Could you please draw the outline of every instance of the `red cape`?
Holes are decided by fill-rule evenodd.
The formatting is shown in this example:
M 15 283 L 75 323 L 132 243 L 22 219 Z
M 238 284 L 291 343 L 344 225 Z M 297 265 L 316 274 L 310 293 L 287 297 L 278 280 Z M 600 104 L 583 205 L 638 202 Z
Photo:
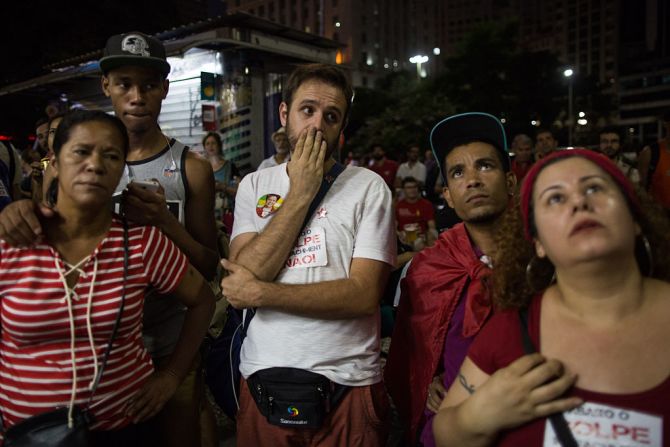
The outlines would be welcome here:
M 415 256 L 401 285 L 402 293 L 396 320 L 387 364 L 385 370 L 385 382 L 402 421 L 406 426 L 408 440 L 415 441 L 427 399 L 427 389 L 437 371 L 444 348 L 445 339 L 453 315 L 464 289 L 468 288 L 463 331 L 463 336 L 470 337 L 477 333 L 492 311 L 489 296 L 481 280 L 491 272 L 480 260 L 475 252 L 464 225 L 461 223 L 441 234 L 434 246 L 424 250 Z

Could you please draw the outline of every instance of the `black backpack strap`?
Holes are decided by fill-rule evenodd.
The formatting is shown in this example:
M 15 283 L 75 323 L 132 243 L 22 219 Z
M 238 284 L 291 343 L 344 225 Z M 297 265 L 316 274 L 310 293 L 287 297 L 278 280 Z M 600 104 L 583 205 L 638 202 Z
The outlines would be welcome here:
M 562 413 L 554 413 L 548 417 L 556 436 L 562 447 L 579 447 L 579 446 L 572 433 L 565 418 Z M 528 328 L 528 307 L 519 309 L 519 319 L 521 331 L 523 348 L 526 354 L 531 354 L 537 352 L 535 347 L 531 340 Z

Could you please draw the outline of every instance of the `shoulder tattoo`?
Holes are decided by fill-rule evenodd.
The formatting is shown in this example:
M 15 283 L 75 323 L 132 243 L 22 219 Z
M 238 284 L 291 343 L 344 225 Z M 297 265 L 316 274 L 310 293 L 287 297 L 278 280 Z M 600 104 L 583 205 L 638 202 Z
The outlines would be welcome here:
M 470 394 L 472 394 L 476 391 L 474 385 L 470 385 L 467 381 L 467 380 L 463 374 L 459 372 L 458 377 L 459 382 L 464 389 Z

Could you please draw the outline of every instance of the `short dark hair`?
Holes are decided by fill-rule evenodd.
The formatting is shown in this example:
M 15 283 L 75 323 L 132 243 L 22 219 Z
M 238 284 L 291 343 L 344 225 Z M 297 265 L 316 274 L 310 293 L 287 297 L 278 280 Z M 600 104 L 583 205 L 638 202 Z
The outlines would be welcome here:
M 89 122 L 99 122 L 108 124 L 116 129 L 122 138 L 124 157 L 127 156 L 129 145 L 129 137 L 125 126 L 121 120 L 116 117 L 99 110 L 89 110 L 77 109 L 64 115 L 62 120 L 55 134 L 53 144 L 54 153 L 58 155 L 62 147 L 70 138 L 72 129 L 79 125 Z
M 440 162 L 444 167 L 444 178 L 446 183 L 447 178 L 446 173 L 447 172 L 446 159 L 449 153 L 455 148 L 459 146 L 462 146 L 477 142 L 485 143 L 491 145 L 495 150 L 496 156 L 500 162 L 504 172 L 508 173 L 511 169 L 511 167 L 509 159 L 503 155 L 503 150 L 494 142 L 485 138 L 473 137 L 468 137 L 464 138 L 457 138 L 450 141 L 445 152 L 445 159 Z
M 218 132 L 209 131 L 203 138 L 202 141 L 203 148 L 204 147 L 206 140 L 211 137 L 214 138 L 218 146 L 219 150 L 219 154 L 222 154 L 223 148 L 222 139 Z
M 409 183 L 413 183 L 417 185 L 417 186 L 419 185 L 419 181 L 415 178 L 411 176 L 407 176 L 402 179 L 402 187 L 406 187 L 404 186 Z
M 619 127 L 613 126 L 606 126 L 599 131 L 598 135 L 600 136 L 604 134 L 613 133 L 617 135 L 620 139 L 620 140 L 624 138 L 621 131 Z
M 372 152 L 373 152 L 376 147 L 379 147 L 385 152 L 384 146 L 381 144 L 377 142 L 373 143 L 369 146 L 369 151 Z
M 551 134 L 552 138 L 556 139 L 555 138 L 554 132 L 551 129 L 547 128 L 538 128 L 536 132 L 535 133 L 536 139 L 537 137 L 537 136 L 543 133 L 547 133 Z
M 48 124 L 49 120 L 49 118 L 47 117 L 40 117 L 35 123 L 35 124 L 34 128 L 36 129 L 42 125 L 44 124 Z
M 353 98 L 353 88 L 351 83 L 343 70 L 336 66 L 325 64 L 307 64 L 300 65 L 289 75 L 284 92 L 284 102 L 290 107 L 295 93 L 304 82 L 314 79 L 323 82 L 341 90 L 345 98 L 347 106 L 343 121 L 345 124 L 350 111 Z

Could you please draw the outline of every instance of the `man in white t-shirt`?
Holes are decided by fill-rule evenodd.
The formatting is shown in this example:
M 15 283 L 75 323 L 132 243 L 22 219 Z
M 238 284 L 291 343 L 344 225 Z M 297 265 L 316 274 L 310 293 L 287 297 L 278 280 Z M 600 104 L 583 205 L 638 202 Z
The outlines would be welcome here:
M 396 174 L 395 186 L 397 190 L 402 188 L 402 180 L 408 177 L 412 177 L 420 183 L 420 188 L 423 188 L 426 178 L 426 166 L 419 160 L 420 154 L 420 149 L 418 145 L 411 145 L 406 153 L 407 161 L 400 165 Z
M 240 408 L 237 420 L 237 440 L 240 445 L 307 446 L 384 445 L 388 427 L 388 400 L 381 380 L 379 326 L 379 301 L 396 253 L 391 193 L 381 177 L 367 169 L 352 167 L 341 172 L 311 217 L 307 212 L 323 181 L 333 180 L 327 173 L 335 163 L 332 156 L 346 122 L 352 95 L 351 85 L 340 68 L 327 65 L 314 64 L 298 67 L 289 77 L 279 113 L 292 147 L 291 160 L 286 164 L 255 172 L 244 178 L 238 189 L 229 261 L 221 261 L 230 274 L 222 282 L 223 293 L 235 308 L 257 308 L 242 346 L 240 370 L 245 380 L 241 387 Z M 327 382 L 322 401 L 314 406 L 327 410 L 325 420 L 319 429 L 299 428 L 310 411 L 302 402 L 292 402 L 289 406 L 257 404 L 272 395 L 271 384 L 258 384 L 251 395 L 248 382 L 258 383 L 266 372 L 285 371 L 280 368 L 293 368 L 321 375 Z M 260 212 L 270 194 L 280 196 L 270 215 Z M 272 411 L 279 412 L 280 425 L 271 424 Z

